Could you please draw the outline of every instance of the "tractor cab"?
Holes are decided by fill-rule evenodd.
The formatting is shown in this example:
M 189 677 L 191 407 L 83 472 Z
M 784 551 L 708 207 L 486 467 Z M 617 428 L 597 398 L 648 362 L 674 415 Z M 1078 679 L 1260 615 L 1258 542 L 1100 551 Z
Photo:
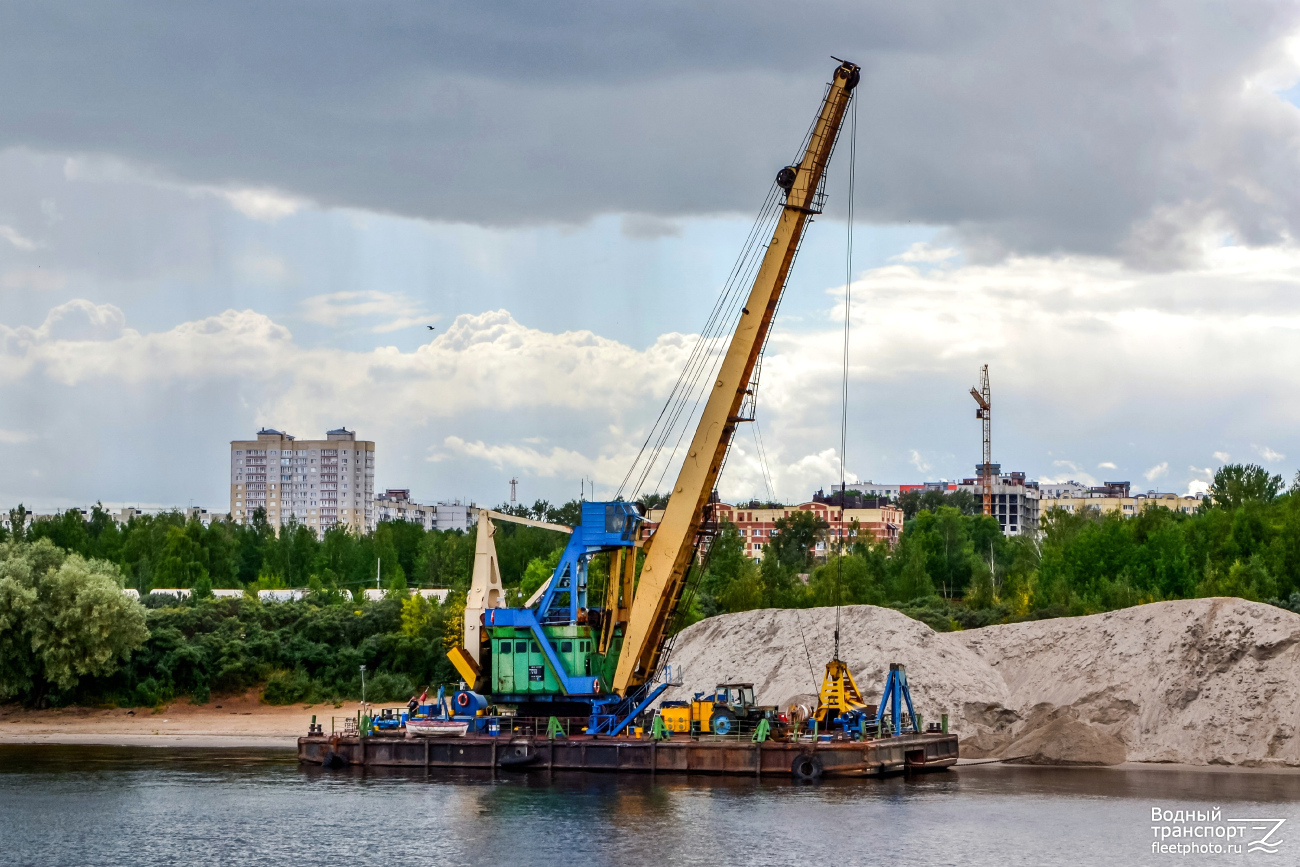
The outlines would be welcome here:
M 760 707 L 756 703 L 753 683 L 718 684 L 711 693 L 696 693 L 692 701 L 690 718 L 692 732 L 725 735 L 739 734 L 741 730 L 752 731 L 761 719 L 772 717 L 776 708 Z
M 749 708 L 755 705 L 755 701 L 753 684 L 726 684 L 715 687 L 714 705 L 725 705 L 742 714 Z

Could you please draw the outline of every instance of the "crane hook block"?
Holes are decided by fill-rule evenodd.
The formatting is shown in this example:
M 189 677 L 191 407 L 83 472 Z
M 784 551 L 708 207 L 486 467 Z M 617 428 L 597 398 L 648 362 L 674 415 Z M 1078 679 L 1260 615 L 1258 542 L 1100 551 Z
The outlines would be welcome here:
M 776 184 L 788 193 L 789 193 L 794 184 L 797 173 L 797 167 L 793 166 L 786 166 L 779 171 L 776 177 Z

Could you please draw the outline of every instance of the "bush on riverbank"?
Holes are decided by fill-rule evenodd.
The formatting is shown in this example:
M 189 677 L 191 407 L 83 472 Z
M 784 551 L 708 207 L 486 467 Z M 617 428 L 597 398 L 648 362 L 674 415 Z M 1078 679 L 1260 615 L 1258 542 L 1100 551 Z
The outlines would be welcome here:
M 110 675 L 149 638 L 142 606 L 122 593 L 120 572 L 111 564 L 70 555 L 44 540 L 31 545 L 14 542 L 0 543 L 0 701 L 14 699 L 29 702 L 74 690 L 87 678 Z
M 85 683 L 75 701 L 108 701 L 124 705 L 154 705 L 184 695 L 201 704 L 214 694 L 238 693 L 264 684 L 263 697 L 268 703 L 319 702 L 362 698 L 360 665 L 367 665 L 365 697 L 370 701 L 404 701 L 421 686 L 453 680 L 456 676 L 445 654 L 443 636 L 451 606 L 426 605 L 430 614 L 415 628 L 403 628 L 403 600 L 394 597 L 358 605 L 347 602 L 324 604 L 310 599 L 298 602 L 267 604 L 247 598 L 201 600 L 149 610 L 146 622 L 151 636 L 115 675 Z
M 181 602 L 152 599 L 147 607 L 123 594 L 120 573 L 112 564 L 65 553 L 44 539 L 32 544 L 14 542 L 0 543 L 0 701 L 16 700 L 28 705 L 105 704 L 152 707 L 185 696 L 203 704 L 214 694 L 238 693 L 264 685 L 263 699 L 272 704 L 361 698 L 361 665 L 367 665 L 365 698 L 379 702 L 404 701 L 419 687 L 453 680 L 456 676 L 446 656 L 445 629 L 460 630 L 459 605 L 438 606 L 416 596 L 356 604 L 326 592 L 299 602 L 263 604 L 249 597 L 234 599 L 197 598 Z

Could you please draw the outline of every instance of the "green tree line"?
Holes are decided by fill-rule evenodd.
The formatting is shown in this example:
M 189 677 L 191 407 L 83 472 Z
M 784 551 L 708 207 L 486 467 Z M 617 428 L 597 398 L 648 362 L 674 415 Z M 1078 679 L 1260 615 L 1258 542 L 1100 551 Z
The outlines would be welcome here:
M 178 512 L 137 516 L 121 527 L 98 505 L 87 517 L 76 511 L 33 522 L 21 506 L 9 512 L 9 529 L 0 534 L 0 699 L 39 705 L 78 703 L 153 706 L 183 696 L 205 703 L 211 696 L 257 689 L 268 703 L 354 699 L 362 697 L 360 665 L 367 665 L 366 697 L 373 701 L 403 701 L 419 688 L 458 679 L 445 654 L 459 640 L 464 598 L 472 573 L 477 531 L 430 531 L 406 522 L 386 522 L 365 536 L 333 528 L 320 537 L 303 526 L 288 526 L 276 532 L 259 512 L 247 526 L 219 520 L 206 527 Z M 540 586 L 539 571 L 556 560 L 568 537 L 553 531 L 499 522 L 494 536 L 504 585 L 519 597 L 521 581 Z M 580 523 L 580 503 L 555 507 L 540 501 L 532 507 L 498 507 L 525 517 L 572 525 Z M 303 586 L 313 590 L 304 601 L 262 605 L 253 595 L 256 590 Z M 450 588 L 447 603 L 442 606 L 406 592 L 410 586 Z M 147 595 L 152 588 L 190 588 L 188 600 Z M 366 602 L 359 590 L 375 586 L 377 567 L 385 598 Z M 245 589 L 243 599 L 211 598 L 215 588 Z M 140 591 L 142 603 L 123 594 L 125 587 Z
M 178 514 L 137 517 L 120 528 L 100 509 L 29 523 L 20 508 L 10 513 L 11 532 L 0 543 L 0 699 L 40 704 L 79 702 L 153 705 L 185 694 L 201 702 L 211 695 L 258 688 L 271 703 L 360 697 L 360 665 L 368 666 L 367 697 L 378 701 L 401 700 L 420 687 L 456 679 L 444 654 L 457 638 L 473 561 L 474 533 L 427 531 L 413 524 L 385 523 L 366 536 L 333 529 L 320 539 L 304 528 L 289 526 L 277 533 L 258 516 L 248 527 L 217 521 L 207 528 Z M 1300 610 L 1300 479 L 1290 488 L 1257 466 L 1228 465 L 1217 472 L 1208 497 L 1194 515 L 1153 507 L 1132 518 L 1089 510 L 1044 512 L 1039 537 L 1004 537 L 996 519 L 978 514 L 973 500 L 932 492 L 914 504 L 895 547 L 857 535 L 839 549 L 813 513 L 799 512 L 779 521 L 758 562 L 748 557 L 736 526 L 722 527 L 677 628 L 709 615 L 762 608 L 866 604 L 890 606 L 942 630 L 1103 611 L 1153 601 L 1225 594 Z M 550 576 L 567 536 L 502 522 L 495 537 L 504 583 L 520 601 Z M 263 606 L 252 597 L 213 600 L 209 588 L 312 587 L 305 601 Z M 514 508 L 515 513 L 544 520 L 577 525 L 580 504 Z M 121 588 L 193 587 L 193 598 L 130 600 Z M 355 601 L 339 591 L 372 586 L 379 561 L 388 596 L 377 602 Z M 445 586 L 453 591 L 441 607 L 404 591 L 414 586 Z M 589 574 L 591 592 L 599 599 L 608 567 L 596 557 Z
M 1268 602 L 1300 613 L 1300 474 L 1288 491 L 1281 478 L 1253 465 L 1226 465 L 1218 470 L 1206 499 L 1193 515 L 1154 506 L 1131 518 L 1086 508 L 1086 501 L 1073 500 L 1079 511 L 1049 509 L 1041 514 L 1039 537 L 1004 537 L 995 518 L 980 514 L 974 498 L 963 492 L 914 494 L 903 504 L 906 520 L 896 547 L 864 539 L 838 549 L 811 513 L 797 513 L 776 522 L 777 531 L 757 563 L 744 555 L 745 540 L 734 526 L 725 525 L 716 539 L 686 620 L 765 607 L 808 607 L 841 604 L 872 604 L 893 607 L 943 630 L 1005 622 L 1095 613 L 1147 602 L 1221 595 Z M 816 557 L 816 543 L 825 542 L 830 556 Z
M 126 586 L 146 595 L 153 588 L 202 588 L 265 589 L 296 587 L 355 591 L 378 586 L 383 589 L 407 587 L 467 589 L 472 571 L 476 531 L 425 531 L 421 526 L 401 521 L 381 523 L 372 534 L 356 534 L 341 526 L 328 529 L 322 537 L 301 524 L 290 524 L 277 532 L 259 509 L 247 525 L 219 519 L 206 526 L 180 512 L 135 516 L 122 526 L 97 504 L 87 516 L 73 509 L 54 517 L 31 520 L 21 505 L 10 511 L 10 529 L 0 529 L 0 538 L 32 543 L 45 538 L 61 549 L 88 559 L 107 561 L 118 567 Z M 494 537 L 504 582 L 509 586 L 519 583 L 530 563 L 562 547 L 567 539 L 553 531 L 501 522 Z M 497 507 L 501 511 L 572 526 L 580 522 L 580 505 L 576 500 L 558 507 L 541 500 L 531 506 Z

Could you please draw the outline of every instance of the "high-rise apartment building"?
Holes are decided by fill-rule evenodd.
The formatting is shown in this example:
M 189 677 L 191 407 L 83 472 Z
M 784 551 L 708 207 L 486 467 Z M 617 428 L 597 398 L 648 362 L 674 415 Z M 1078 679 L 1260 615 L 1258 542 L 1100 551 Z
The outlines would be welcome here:
M 261 429 L 254 441 L 231 441 L 230 514 L 236 522 L 248 522 L 259 507 L 265 509 L 267 522 L 278 528 L 293 521 L 321 533 L 339 524 L 365 532 L 375 529 L 373 500 L 375 443 L 370 441 L 357 441 L 354 432 L 342 428 L 328 432 L 325 440 L 301 441 L 290 435 L 273 429 Z

